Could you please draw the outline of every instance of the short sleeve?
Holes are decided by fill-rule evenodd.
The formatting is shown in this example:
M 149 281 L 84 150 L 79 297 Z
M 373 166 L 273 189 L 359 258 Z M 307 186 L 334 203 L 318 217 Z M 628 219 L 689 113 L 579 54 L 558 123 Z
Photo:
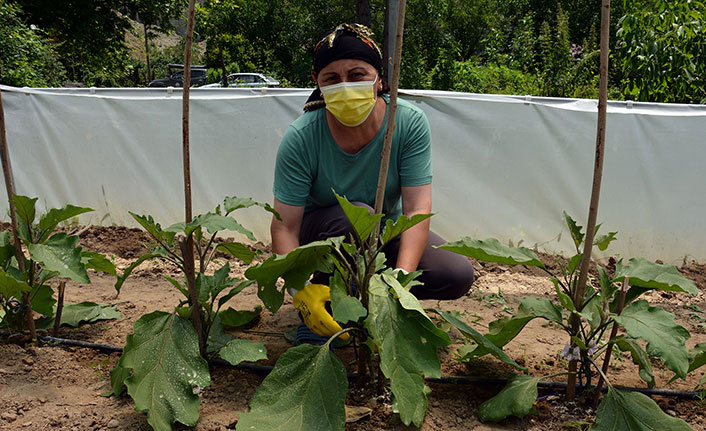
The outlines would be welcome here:
M 415 107 L 408 106 L 409 112 L 405 119 L 404 132 L 400 137 L 401 141 L 400 168 L 400 184 L 402 187 L 409 186 L 416 186 L 430 184 L 432 181 L 432 158 L 430 125 L 426 116 L 421 110 Z
M 280 201 L 286 204 L 296 206 L 305 206 L 311 189 L 314 176 L 312 167 L 307 158 L 306 144 L 295 127 L 290 126 L 284 136 L 278 149 L 275 167 L 273 187 L 273 195 Z

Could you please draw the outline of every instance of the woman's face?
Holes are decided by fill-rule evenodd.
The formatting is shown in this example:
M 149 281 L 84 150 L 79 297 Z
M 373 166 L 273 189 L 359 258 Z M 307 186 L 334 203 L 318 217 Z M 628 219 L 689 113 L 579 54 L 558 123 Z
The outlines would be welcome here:
M 376 69 L 371 65 L 363 60 L 351 59 L 341 59 L 332 62 L 322 69 L 317 76 L 317 82 L 319 87 L 323 87 L 343 82 L 374 81 L 378 76 Z M 376 92 L 382 90 L 382 83 L 379 79 L 376 83 Z

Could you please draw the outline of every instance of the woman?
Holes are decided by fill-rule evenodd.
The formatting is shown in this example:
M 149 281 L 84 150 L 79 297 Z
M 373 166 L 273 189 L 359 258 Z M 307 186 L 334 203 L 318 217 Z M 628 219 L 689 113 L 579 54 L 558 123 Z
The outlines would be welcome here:
M 382 56 L 368 28 L 357 24 L 342 24 L 322 39 L 314 49 L 313 77 L 317 87 L 305 105 L 305 112 L 288 129 L 278 150 L 273 191 L 275 197 L 274 206 L 282 220 L 273 218 L 271 228 L 273 251 L 278 254 L 285 254 L 302 244 L 352 232 L 352 227 L 338 204 L 332 190 L 360 206 L 374 206 L 389 101 L 382 77 Z M 431 138 L 428 121 L 421 110 L 402 100 L 398 100 L 388 176 L 383 211 L 387 218 L 395 219 L 402 214 L 409 216 L 430 213 L 432 208 L 431 191 L 432 168 L 431 157 Z M 424 271 L 418 279 L 423 285 L 413 287 L 410 291 L 420 299 L 454 299 L 466 294 L 473 281 L 473 269 L 468 260 L 459 255 L 431 247 L 446 242 L 429 230 L 429 219 L 404 232 L 384 250 L 388 264 L 405 273 L 420 269 Z M 313 288 L 306 294 L 307 287 L 295 296 L 295 306 L 309 310 L 313 307 L 320 311 L 328 294 L 328 288 Z M 320 325 L 310 324 L 305 313 L 305 320 L 312 330 L 320 335 L 331 335 L 338 325 L 322 330 Z

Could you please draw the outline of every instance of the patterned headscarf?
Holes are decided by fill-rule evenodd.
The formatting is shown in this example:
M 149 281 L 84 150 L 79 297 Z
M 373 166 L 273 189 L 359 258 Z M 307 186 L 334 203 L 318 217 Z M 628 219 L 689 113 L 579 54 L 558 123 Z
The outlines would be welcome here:
M 337 27 L 316 44 L 314 51 L 313 73 L 316 77 L 321 70 L 334 61 L 342 59 L 357 59 L 367 62 L 372 66 L 382 75 L 383 66 L 381 50 L 372 38 L 373 32 L 366 26 L 359 24 L 349 24 L 345 23 Z M 323 98 L 318 88 L 311 95 L 304 107 L 304 111 L 311 111 L 324 106 Z

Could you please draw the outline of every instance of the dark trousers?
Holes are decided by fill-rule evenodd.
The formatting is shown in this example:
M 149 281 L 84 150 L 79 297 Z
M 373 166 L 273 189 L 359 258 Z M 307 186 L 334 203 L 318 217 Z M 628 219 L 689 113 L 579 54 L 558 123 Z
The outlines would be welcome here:
M 445 300 L 459 298 L 469 291 L 474 280 L 473 267 L 467 258 L 458 254 L 441 249 L 431 247 L 445 244 L 444 240 L 437 234 L 430 232 L 426 246 L 418 267 L 423 273 L 416 279 L 424 284 L 412 287 L 411 292 L 419 299 L 436 299 Z M 308 213 L 304 216 L 300 231 L 300 244 L 306 244 L 315 241 L 338 236 L 348 236 L 355 231 L 339 205 L 330 207 L 318 209 Z M 399 251 L 400 239 L 398 237 L 388 243 L 383 250 L 387 259 L 387 266 L 395 267 Z M 324 284 L 328 283 L 329 274 L 317 274 L 312 281 Z M 372 208 L 365 204 L 354 201 L 354 205 L 367 208 L 372 212 Z

